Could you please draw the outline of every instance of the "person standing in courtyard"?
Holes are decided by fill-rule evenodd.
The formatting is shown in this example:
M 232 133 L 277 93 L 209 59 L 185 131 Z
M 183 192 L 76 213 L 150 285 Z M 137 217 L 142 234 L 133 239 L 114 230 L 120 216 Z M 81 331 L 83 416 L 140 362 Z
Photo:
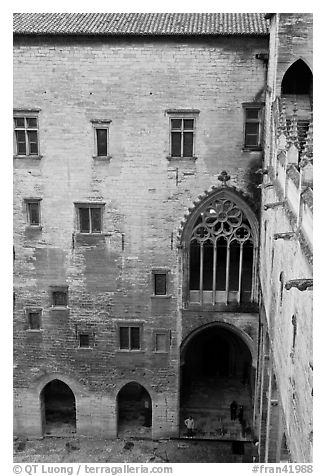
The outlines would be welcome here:
M 236 420 L 237 416 L 237 410 L 238 406 L 236 401 L 234 399 L 230 405 L 230 410 L 231 420 Z
M 194 435 L 194 431 L 195 423 L 193 418 L 191 417 L 193 416 L 189 416 L 184 422 L 187 428 L 187 436 L 189 437 L 193 437 Z

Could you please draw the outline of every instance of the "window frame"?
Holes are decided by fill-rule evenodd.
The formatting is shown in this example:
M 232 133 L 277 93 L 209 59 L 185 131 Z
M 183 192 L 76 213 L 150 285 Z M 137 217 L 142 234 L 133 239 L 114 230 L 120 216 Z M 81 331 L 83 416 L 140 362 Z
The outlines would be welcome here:
M 169 275 L 170 273 L 170 269 L 165 267 L 152 268 L 151 273 L 152 289 L 152 293 L 151 297 L 153 298 L 160 299 L 169 298 L 171 297 L 170 290 L 170 279 Z M 166 293 L 164 294 L 156 294 L 156 275 L 165 275 L 166 279 L 165 283 Z
M 167 157 L 168 161 L 175 160 L 197 160 L 196 150 L 198 119 L 200 111 L 197 109 L 169 109 L 165 111 L 169 121 L 169 144 L 168 146 L 169 154 Z M 172 120 L 181 120 L 181 127 L 180 131 L 181 135 L 181 155 L 179 156 L 172 155 L 172 135 L 173 131 L 172 126 Z M 192 155 L 183 155 L 184 139 L 183 141 L 184 132 L 192 132 L 193 136 L 192 145 Z M 193 128 L 188 130 L 189 129 L 184 129 L 184 120 L 193 120 Z
M 88 235 L 97 236 L 102 235 L 103 233 L 104 212 L 105 204 L 104 202 L 74 202 L 76 213 L 76 232 L 81 235 L 90 236 Z M 81 231 L 80 209 L 86 209 L 89 208 L 89 232 Z M 101 230 L 97 232 L 93 231 L 92 222 L 91 209 L 101 209 L 100 218 L 100 222 L 101 220 L 100 226 Z
M 30 198 L 24 198 L 24 204 L 26 215 L 26 219 L 27 227 L 31 229 L 42 229 L 41 203 L 42 199 L 38 197 L 32 197 Z M 38 204 L 38 214 L 39 222 L 40 223 L 36 224 L 31 223 L 31 216 L 30 205 L 32 204 Z
M 79 331 L 78 334 L 78 349 L 92 349 L 93 347 L 93 334 L 87 331 Z M 85 336 L 86 334 L 88 337 L 88 344 L 87 346 L 81 345 L 81 336 Z
M 43 309 L 39 307 L 27 307 L 26 309 L 25 307 L 25 311 L 27 326 L 28 326 L 27 329 L 28 332 L 39 332 L 43 330 L 42 325 L 42 313 Z M 33 328 L 31 327 L 30 316 L 31 313 L 37 313 L 39 316 L 39 327 L 37 328 Z
M 168 354 L 170 349 L 171 343 L 171 331 L 166 329 L 155 329 L 153 332 L 153 352 L 156 354 Z M 157 335 L 164 335 L 165 337 L 165 349 L 163 350 L 158 350 L 156 344 L 157 343 L 156 339 Z
M 135 353 L 139 352 L 138 353 L 143 351 L 143 323 L 138 321 L 134 322 L 130 321 L 126 322 L 120 321 L 122 322 L 117 323 L 116 329 L 117 331 L 117 351 L 120 352 Z M 135 349 L 130 348 L 131 346 L 131 336 L 130 329 L 133 328 L 138 328 L 139 330 L 139 348 Z M 123 328 L 129 328 L 128 335 L 129 343 L 128 341 L 129 348 L 121 348 L 120 329 Z
M 113 157 L 109 154 L 110 136 L 110 125 L 112 121 L 107 119 L 101 120 L 93 119 L 95 120 L 91 120 L 92 125 L 93 129 L 94 144 L 93 153 L 93 157 L 94 159 L 103 160 L 108 160 L 112 158 Z M 98 152 L 98 145 L 97 130 L 100 130 L 98 129 L 102 129 L 106 130 L 107 141 L 106 146 L 107 150 L 107 154 L 105 155 L 99 155 Z
M 26 158 L 39 159 L 42 157 L 40 151 L 40 138 L 39 115 L 40 109 L 14 109 L 13 114 L 13 144 L 14 158 Z M 18 143 L 16 131 L 24 131 L 26 149 L 25 154 L 18 154 Z M 28 131 L 36 131 L 37 139 L 36 143 L 37 145 L 37 153 L 30 153 L 30 145 L 32 142 L 29 138 Z M 28 127 L 27 119 L 36 119 L 36 127 Z M 17 118 L 24 119 L 24 127 L 20 126 L 16 126 L 15 119 Z
M 64 309 L 64 310 L 68 309 L 69 301 L 69 286 L 67 285 L 50 285 L 49 288 L 50 296 L 51 308 L 54 309 Z M 57 292 L 61 292 L 66 294 L 66 303 L 65 305 L 59 304 L 55 304 L 54 295 Z
M 264 103 L 242 103 L 243 110 L 243 114 L 244 118 L 243 125 L 243 150 L 262 150 L 263 126 L 263 117 Z M 247 136 L 246 132 L 247 128 L 247 124 L 258 124 L 258 134 L 253 134 L 258 136 L 257 140 L 257 144 L 253 145 L 247 144 Z M 251 118 L 251 119 L 247 117 L 247 111 L 251 110 L 258 110 L 258 118 Z

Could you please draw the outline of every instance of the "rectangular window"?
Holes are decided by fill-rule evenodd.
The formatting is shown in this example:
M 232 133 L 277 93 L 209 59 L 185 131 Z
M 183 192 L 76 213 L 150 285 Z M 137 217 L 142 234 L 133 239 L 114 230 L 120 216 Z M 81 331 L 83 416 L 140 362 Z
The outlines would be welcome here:
M 261 148 L 262 119 L 262 107 L 253 104 L 251 105 L 244 105 L 245 120 L 244 131 L 244 147 L 250 149 L 254 149 Z
M 91 120 L 94 132 L 94 158 L 109 158 L 109 126 L 111 122 L 110 120 Z
M 120 326 L 119 329 L 119 346 L 121 350 L 140 350 L 140 326 Z
M 166 295 L 167 293 L 167 277 L 166 273 L 154 273 L 154 294 L 157 295 Z
M 171 149 L 171 157 L 193 157 L 194 153 L 194 118 L 189 119 L 179 118 L 170 118 Z
M 40 217 L 40 203 L 41 199 L 35 198 L 31 199 L 26 199 L 24 200 L 26 205 L 27 219 L 27 224 L 30 226 L 40 226 L 41 222 Z
M 67 291 L 53 291 L 52 294 L 52 302 L 53 306 L 61 306 L 66 307 L 68 303 L 68 300 Z
M 32 309 L 34 310 L 27 310 L 27 314 L 28 324 L 30 330 L 39 330 L 41 327 L 41 310 L 36 310 Z
M 15 155 L 20 156 L 39 156 L 38 133 L 38 118 L 37 114 L 33 113 L 26 115 L 22 113 L 14 114 L 14 137 Z
M 90 346 L 90 335 L 85 333 L 81 333 L 80 335 L 79 333 L 79 347 L 84 348 L 89 348 Z
M 77 204 L 78 220 L 78 227 L 80 233 L 102 233 L 102 216 L 104 204 L 100 204 L 95 205 L 91 204 Z

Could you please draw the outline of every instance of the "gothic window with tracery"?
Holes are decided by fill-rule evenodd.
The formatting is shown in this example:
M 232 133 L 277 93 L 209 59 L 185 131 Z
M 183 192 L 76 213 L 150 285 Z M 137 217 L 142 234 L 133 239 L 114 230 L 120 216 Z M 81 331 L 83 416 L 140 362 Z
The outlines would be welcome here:
M 254 282 L 256 255 L 255 241 L 250 224 L 246 215 L 233 200 L 222 196 L 212 200 L 199 215 L 195 222 L 190 236 L 189 257 L 189 298 L 190 302 L 203 304 L 208 303 L 232 303 L 250 302 L 254 300 Z

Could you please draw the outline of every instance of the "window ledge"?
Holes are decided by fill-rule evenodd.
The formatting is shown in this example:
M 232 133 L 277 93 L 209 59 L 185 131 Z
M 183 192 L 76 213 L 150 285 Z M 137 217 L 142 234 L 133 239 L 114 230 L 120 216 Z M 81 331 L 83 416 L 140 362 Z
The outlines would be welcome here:
M 243 151 L 249 152 L 254 151 L 262 151 L 262 147 L 260 146 L 256 146 L 258 147 L 243 147 L 242 150 Z
M 101 161 L 107 161 L 109 162 L 112 158 L 112 156 L 111 155 L 105 156 L 100 156 L 94 155 L 92 156 L 94 160 Z
M 132 354 L 136 353 L 141 354 L 145 353 L 145 350 L 141 349 L 140 350 L 136 349 L 131 350 L 125 349 L 120 349 L 116 350 L 116 353 L 123 353 L 123 354 L 127 353 Z
M 26 332 L 31 333 L 41 333 L 45 330 L 43 329 L 27 329 Z
M 85 350 L 88 351 L 92 351 L 93 349 L 93 347 L 77 347 L 77 350 L 81 350 L 81 351 Z
M 85 233 L 77 231 L 75 235 L 76 237 L 81 236 L 85 237 L 90 236 L 108 236 L 112 236 L 112 233 L 110 232 L 90 233 Z
M 27 225 L 25 229 L 28 230 L 35 230 L 40 231 L 44 228 L 40 225 Z
M 153 294 L 152 296 L 151 294 L 151 298 L 155 299 L 159 298 L 157 299 L 168 299 L 172 297 L 172 295 L 171 294 L 167 295 L 157 295 Z
M 166 351 L 160 351 L 154 350 L 153 353 L 156 354 L 161 354 L 166 355 L 170 352 Z
M 43 157 L 43 155 L 13 155 L 13 158 L 16 159 L 28 159 L 41 160 Z
M 67 311 L 71 309 L 67 306 L 58 306 L 52 305 L 50 308 L 50 310 Z
M 198 156 L 184 157 L 168 156 L 165 158 L 169 161 L 175 161 L 173 160 L 180 161 L 184 161 L 182 160 L 189 161 L 196 161 L 198 158 Z

